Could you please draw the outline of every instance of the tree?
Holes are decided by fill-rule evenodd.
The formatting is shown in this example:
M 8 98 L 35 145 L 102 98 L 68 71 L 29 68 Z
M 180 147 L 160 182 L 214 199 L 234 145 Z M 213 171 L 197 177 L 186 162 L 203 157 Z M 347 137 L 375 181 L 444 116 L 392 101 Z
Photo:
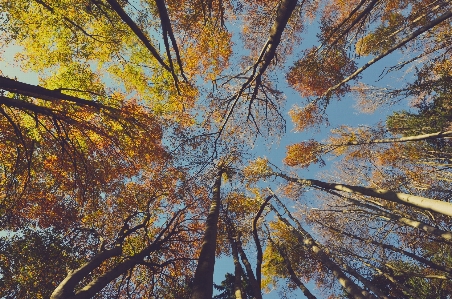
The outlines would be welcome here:
M 68 268 L 78 267 L 78 261 L 73 257 L 74 249 L 64 243 L 62 236 L 57 232 L 49 230 L 39 231 L 27 230 L 10 236 L 3 236 L 1 239 L 1 273 L 2 277 L 0 291 L 1 296 L 5 298 L 49 298 L 51 294 L 56 287 L 58 281 L 63 279 L 66 274 L 65 271 Z M 50 266 L 43 269 L 42 265 Z M 52 260 L 52 264 L 47 262 Z
M 221 180 L 224 170 L 221 164 L 216 175 L 213 191 L 213 195 L 212 202 L 206 222 L 206 226 L 203 241 L 203 243 L 199 257 L 198 264 L 194 277 L 192 298 L 211 298 L 213 291 L 213 276 L 215 260 L 215 255 L 217 239 L 218 221 L 221 201 L 220 200 L 220 196 Z
M 219 294 L 212 297 L 215 299 L 236 299 L 237 297 L 234 288 L 236 277 L 232 274 L 231 273 L 227 273 L 224 280 L 222 281 L 220 285 L 214 285 L 214 288 L 222 292 Z M 252 297 L 252 291 L 249 285 L 246 280 L 241 278 L 241 289 L 244 290 L 241 294 L 241 298 L 246 299 L 251 299 Z
M 215 297 L 264 299 L 263 292 L 273 286 L 284 296 L 295 289 L 307 297 L 391 298 L 445 297 L 451 286 L 452 205 L 450 201 L 451 122 L 450 103 L 452 26 L 451 1 L 389 1 L 283 0 L 279 1 L 191 0 L 150 0 L 0 1 L 3 50 L 17 49 L 14 57 L 4 59 L 38 75 L 40 82 L 32 85 L 3 69 L 0 74 L 0 230 L 0 288 L 3 297 L 44 298 L 212 298 L 214 286 L 223 292 Z M 392 110 L 385 122 L 356 127 L 345 120 L 327 136 L 311 134 L 309 130 L 328 126 L 328 108 L 335 100 L 346 100 L 355 95 L 361 108 L 368 112 L 409 99 L 414 109 Z M 309 140 L 292 138 L 283 163 L 262 157 L 254 149 L 287 137 L 285 99 L 292 105 L 288 113 L 298 131 Z M 219 287 L 214 280 L 214 263 L 221 254 L 229 258 L 235 269 Z M 337 160 L 331 170 L 323 169 L 316 178 L 306 173 L 315 165 L 330 165 L 331 158 Z M 370 75 L 370 68 L 384 80 L 392 76 L 405 78 L 388 87 Z M 311 45 L 311 32 L 316 31 L 319 44 Z M 303 99 L 290 94 L 292 87 Z M 396 58 L 396 65 L 386 58 Z

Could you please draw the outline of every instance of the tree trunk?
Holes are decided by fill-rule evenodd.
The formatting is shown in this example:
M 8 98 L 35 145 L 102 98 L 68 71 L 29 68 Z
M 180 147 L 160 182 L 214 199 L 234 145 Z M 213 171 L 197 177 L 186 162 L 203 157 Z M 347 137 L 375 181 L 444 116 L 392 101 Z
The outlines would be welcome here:
M 92 107 L 98 109 L 107 107 L 95 102 L 64 94 L 59 91 L 61 90 L 53 90 L 21 82 L 2 76 L 0 76 L 0 89 L 2 89 L 10 92 L 41 99 L 48 101 L 56 101 L 63 100 L 71 102 L 76 104 L 80 106 L 85 106 Z
M 119 3 L 115 0 L 107 0 L 111 7 L 129 27 L 142 42 L 150 52 L 152 55 L 159 63 L 164 69 L 170 72 L 172 71 L 168 65 L 164 61 L 156 49 L 143 31 L 139 27 L 124 10 Z
M 295 228 L 271 205 L 273 211 L 277 214 L 278 218 L 293 232 L 300 242 L 307 249 L 313 252 L 315 255 L 333 274 L 346 291 L 349 294 L 355 299 L 376 299 L 376 297 L 361 288 L 353 282 L 350 278 L 345 275 L 340 267 L 334 262 L 330 259 L 328 255 L 321 247 L 312 237 L 310 234 L 301 227 Z
M 301 179 L 293 178 L 279 172 L 277 175 L 289 181 L 298 183 L 302 185 L 318 187 L 322 189 L 331 190 L 335 190 L 350 193 L 369 196 L 378 198 L 393 202 L 435 212 L 448 216 L 452 216 L 452 205 L 451 203 L 418 196 L 382 189 L 373 188 L 343 184 L 328 183 L 312 179 Z
M 231 247 L 233 260 L 235 269 L 234 270 L 235 279 L 234 282 L 234 290 L 235 298 L 238 299 L 242 299 L 242 268 L 240 264 L 236 242 L 233 240 L 231 240 Z
M 50 299 L 84 299 L 93 297 L 112 281 L 128 271 L 144 260 L 149 254 L 160 249 L 162 245 L 166 242 L 177 232 L 174 227 L 171 231 L 172 224 L 179 218 L 183 209 L 175 214 L 168 222 L 165 228 L 161 230 L 152 243 L 144 248 L 138 253 L 125 259 L 112 268 L 92 280 L 81 289 L 75 293 L 76 286 L 94 270 L 100 266 L 104 262 L 113 257 L 122 255 L 122 247 L 118 245 L 111 249 L 102 252 L 98 254 L 87 263 L 67 275 L 67 276 L 59 285 L 51 295 Z M 165 237 L 163 236 L 167 233 Z
M 218 220 L 219 216 L 220 200 L 221 177 L 224 170 L 220 170 L 215 181 L 213 189 L 213 196 L 209 214 L 206 221 L 206 225 L 204 237 L 193 284 L 193 291 L 191 299 L 211 299 L 213 294 L 213 278 L 215 259 Z
M 325 253 L 329 255 L 327 256 L 332 256 L 333 260 L 339 265 L 348 273 L 353 276 L 357 279 L 367 288 L 380 298 L 385 299 L 389 299 L 389 297 L 384 294 L 383 293 L 379 288 L 370 281 L 365 278 L 353 268 L 349 266 L 339 258 L 334 256 L 330 254 L 329 250 L 325 249 L 324 248 Z M 369 293 L 368 298 L 372 298 Z
M 262 50 L 261 54 L 262 60 L 262 65 L 258 72 L 258 76 L 262 76 L 265 71 L 270 64 L 274 57 L 278 46 L 280 42 L 282 34 L 297 4 L 297 0 L 283 0 L 279 5 L 276 15 L 276 18 L 270 30 L 270 34 L 265 46 Z
M 447 241 L 452 241 L 452 232 L 445 231 L 432 226 L 423 222 L 411 219 L 407 217 L 402 216 L 385 211 L 372 205 L 359 202 L 358 200 L 347 198 L 347 200 L 359 206 L 361 206 L 374 211 L 383 218 L 389 219 L 404 225 L 419 229 L 425 232 L 442 238 Z
M 245 267 L 246 273 L 247 273 L 248 283 L 250 284 L 253 291 L 253 295 L 255 299 L 262 299 L 261 290 L 259 287 L 253 272 L 251 266 L 243 249 L 240 240 L 238 240 L 237 245 L 238 252 L 240 253 L 241 259 Z
M 386 56 L 387 56 L 393 52 L 397 49 L 402 48 L 406 44 L 417 37 L 444 21 L 452 17 L 452 11 L 449 11 L 435 19 L 429 22 L 412 33 L 382 53 L 372 59 L 358 69 L 352 74 L 345 78 L 340 82 L 333 86 L 328 89 L 321 97 L 330 96 L 332 92 L 351 80 L 357 77 L 361 73 L 369 67 Z
M 269 195 L 261 205 L 259 210 L 254 219 L 253 220 L 253 236 L 256 247 L 257 252 L 256 269 L 256 282 L 257 284 L 256 289 L 262 290 L 261 289 L 261 279 L 263 252 L 262 247 L 260 243 L 257 228 L 257 223 L 265 208 L 265 207 L 273 196 L 274 195 Z
M 298 287 L 308 299 L 317 299 L 301 281 L 297 276 L 291 265 L 290 259 L 289 258 L 286 253 L 284 248 L 282 248 L 273 241 L 269 235 L 269 239 L 273 246 L 276 248 L 283 259 L 291 279 Z
M 339 233 L 363 242 L 364 243 L 368 243 L 373 244 L 382 248 L 394 251 L 405 255 L 436 270 L 443 271 L 452 274 L 452 269 L 448 267 L 437 264 L 425 258 L 399 248 L 392 245 L 386 244 L 372 240 L 366 239 L 360 237 L 346 232 L 340 231 L 337 229 L 332 227 L 326 226 L 328 228 Z
M 409 215 L 400 211 L 396 209 L 391 209 L 385 208 L 391 212 L 386 211 L 381 208 L 368 203 L 364 203 L 358 200 L 344 196 L 334 191 L 329 190 L 329 193 L 339 197 L 356 205 L 357 206 L 374 211 L 375 211 L 377 215 L 386 220 L 393 220 L 399 224 L 409 226 L 414 228 L 419 229 L 429 234 L 437 236 L 443 239 L 448 243 L 452 240 L 452 232 L 445 231 L 432 226 L 424 222 L 419 221 L 411 219 Z
M 402 143 L 407 142 L 427 140 L 443 138 L 452 136 L 452 131 L 446 131 L 444 132 L 438 132 L 434 133 L 411 136 L 410 136 L 398 138 L 391 138 L 377 139 L 366 141 L 350 141 L 343 144 L 331 145 L 334 146 L 342 146 L 365 145 L 375 144 L 396 143 Z
M 78 283 L 92 271 L 101 265 L 105 261 L 113 257 L 121 255 L 123 249 L 119 246 L 110 249 L 102 252 L 98 254 L 88 262 L 83 265 L 79 268 L 69 273 L 66 277 L 58 286 L 51 295 L 50 299 L 61 299 L 68 298 L 75 295 L 74 289 Z
M 234 294 L 236 299 L 242 299 L 242 275 L 243 271 L 240 262 L 238 253 L 237 244 L 230 219 L 229 220 L 228 215 L 225 216 L 227 217 L 226 221 L 228 238 L 230 243 L 232 255 L 234 266 L 234 274 L 235 278 L 234 283 Z

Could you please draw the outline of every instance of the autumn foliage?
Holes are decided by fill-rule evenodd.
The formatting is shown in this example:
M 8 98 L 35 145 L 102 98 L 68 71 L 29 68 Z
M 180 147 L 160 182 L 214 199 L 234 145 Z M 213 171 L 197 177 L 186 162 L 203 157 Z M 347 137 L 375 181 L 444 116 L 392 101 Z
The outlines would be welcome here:
M 323 96 L 326 91 L 331 87 L 341 82 L 346 77 L 353 73 L 357 68 L 356 63 L 350 59 L 344 49 L 336 48 L 320 51 L 315 47 L 303 53 L 303 58 L 296 62 L 287 75 L 287 82 L 304 97 L 315 96 Z M 346 83 L 334 92 L 338 97 L 349 91 L 349 87 Z
M 452 116 L 452 29 L 451 1 L 306 0 L 256 1 L 217 0 L 100 0 L 14 1 L 0 0 L 0 291 L 1 298 L 181 298 L 185 299 L 238 298 L 265 298 L 265 292 L 279 292 L 278 297 L 303 296 L 310 298 L 446 298 L 452 291 L 451 275 L 452 207 L 450 203 Z M 213 273 L 219 256 L 234 269 L 221 284 Z M 378 114 L 358 119 L 349 104 L 354 97 L 364 112 Z M 286 154 L 279 162 L 274 153 Z M 290 119 L 295 129 L 286 131 Z M 214 285 L 222 285 L 215 294 Z
M 287 154 L 285 160 L 284 158 L 284 163 L 290 166 L 308 167 L 310 164 L 314 164 L 319 162 L 321 150 L 321 145 L 314 140 L 309 140 L 311 141 L 302 142 L 288 146 L 287 149 Z

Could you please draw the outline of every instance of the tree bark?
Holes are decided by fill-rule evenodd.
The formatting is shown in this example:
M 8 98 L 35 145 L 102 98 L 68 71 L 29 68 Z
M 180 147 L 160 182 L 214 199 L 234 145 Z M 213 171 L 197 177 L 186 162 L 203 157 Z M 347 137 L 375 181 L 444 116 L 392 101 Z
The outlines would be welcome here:
M 123 249 L 119 246 L 118 246 L 111 249 L 101 252 L 89 261 L 79 268 L 69 273 L 66 277 L 58 286 L 51 295 L 50 299 L 58 299 L 69 298 L 75 295 L 74 289 L 78 283 L 92 271 L 101 265 L 105 261 L 113 257 L 121 255 Z
M 392 212 L 388 212 L 380 208 L 370 204 L 361 202 L 361 201 L 344 196 L 334 191 L 328 190 L 329 193 L 339 197 L 356 205 L 357 206 L 374 211 L 375 211 L 377 215 L 386 220 L 392 220 L 399 223 L 399 224 L 409 226 L 418 229 L 422 230 L 428 234 L 434 235 L 439 237 L 443 239 L 449 243 L 452 238 L 452 232 L 445 231 L 432 226 L 426 223 L 416 220 L 411 219 L 407 214 L 400 211 L 394 209 L 390 209 Z M 394 212 L 402 214 L 402 215 L 395 214 Z
M 276 18 L 270 30 L 270 34 L 265 46 L 264 47 L 261 54 L 262 60 L 263 63 L 258 72 L 258 76 L 262 76 L 265 71 L 270 64 L 274 57 L 278 46 L 281 40 L 282 34 L 297 4 L 298 0 L 283 0 L 279 5 L 276 15 Z
M 103 108 L 112 109 L 105 106 L 99 103 L 64 94 L 57 90 L 53 90 L 42 87 L 29 84 L 17 81 L 6 77 L 0 76 L 0 89 L 19 94 L 26 96 L 37 98 L 48 101 L 56 101 L 63 100 L 71 102 L 76 104 L 80 106 L 85 106 L 92 107 L 98 109 Z M 32 105 L 32 103 L 28 103 L 26 104 Z
M 27 110 L 33 112 L 37 114 L 49 116 L 57 118 L 64 118 L 62 117 L 64 116 L 56 114 L 60 111 L 55 111 L 50 108 L 46 107 L 43 107 L 32 103 L 21 100 L 16 99 L 14 98 L 10 98 L 3 96 L 0 95 L 0 105 L 4 105 L 11 108 L 14 108 L 22 110 Z
M 304 246 L 313 252 L 326 267 L 331 270 L 333 274 L 348 293 L 356 299 L 376 299 L 376 297 L 361 288 L 353 282 L 350 278 L 345 275 L 340 267 L 334 262 L 328 256 L 311 236 L 308 233 L 305 237 L 294 228 L 293 231 Z
M 151 253 L 160 249 L 163 244 L 168 241 L 169 238 L 176 233 L 174 226 L 170 232 L 169 230 L 181 214 L 184 209 L 174 214 L 164 229 L 162 229 L 151 244 L 142 249 L 139 253 L 127 258 L 118 264 L 113 268 L 108 270 L 101 275 L 97 277 L 87 284 L 80 290 L 75 292 L 76 285 L 104 262 L 111 258 L 122 254 L 122 247 L 119 245 L 109 250 L 104 251 L 98 254 L 86 264 L 72 272 L 63 280 L 51 295 L 50 299 L 83 299 L 91 298 L 94 296 L 112 281 L 128 271 L 141 262 Z M 166 232 L 167 236 L 163 237 Z
M 173 49 L 175 53 L 177 62 L 179 66 L 182 77 L 187 81 L 187 79 L 184 74 L 182 62 L 179 49 L 172 29 L 171 23 L 166 6 L 165 1 L 163 0 L 155 0 L 158 11 L 160 16 L 163 34 L 165 46 L 167 47 L 167 53 L 170 66 L 173 70 L 172 59 L 170 53 L 169 47 L 168 38 L 169 37 L 172 43 Z
M 270 30 L 268 39 L 261 50 L 257 61 L 249 68 L 252 69 L 252 73 L 242 85 L 240 89 L 232 99 L 232 104 L 224 119 L 219 131 L 221 133 L 224 129 L 232 114 L 240 98 L 246 89 L 250 88 L 254 82 L 253 90 L 249 105 L 251 106 L 252 102 L 256 99 L 259 88 L 261 85 L 262 77 L 276 55 L 276 51 L 281 39 L 282 34 L 287 24 L 287 23 L 296 7 L 298 0 L 282 0 L 278 7 L 275 20 Z M 251 115 L 250 107 L 247 114 Z
M 245 267 L 246 273 L 247 273 L 248 283 L 250 284 L 253 291 L 253 295 L 255 299 L 262 299 L 261 290 L 259 287 L 253 272 L 251 266 L 243 249 L 240 240 L 237 243 L 237 245 L 238 251 L 241 257 L 241 259 Z
M 372 205 L 359 202 L 358 200 L 347 198 L 347 200 L 357 205 L 374 211 L 383 218 L 389 219 L 404 225 L 419 229 L 425 232 L 439 237 L 447 241 L 452 241 L 452 232 L 445 231 L 432 226 L 423 222 L 415 220 L 402 216 L 387 212 Z
M 343 184 L 328 183 L 312 179 L 301 179 L 293 178 L 281 173 L 275 174 L 289 181 L 297 183 L 302 185 L 318 187 L 322 189 L 331 190 L 335 190 L 350 193 L 369 196 L 378 198 L 393 202 L 435 212 L 448 216 L 452 216 L 452 204 L 447 202 L 398 192 L 388 190 Z
M 401 298 L 399 294 L 397 298 L 403 299 L 416 298 L 419 296 L 415 296 L 410 289 L 409 289 L 402 284 L 398 282 L 398 280 L 391 275 L 386 272 L 385 270 L 368 263 L 363 258 L 358 255 L 354 254 L 365 266 L 372 268 L 376 270 L 378 274 L 384 277 L 389 281 L 400 291 L 405 295 L 408 295 Z
M 355 299 L 376 299 L 376 297 L 371 294 L 357 285 L 349 278 L 345 275 L 340 267 L 336 263 L 332 261 L 328 255 L 306 230 L 305 231 L 299 224 L 297 229 L 290 224 L 278 211 L 278 210 L 271 205 L 272 210 L 276 213 L 277 217 L 292 231 L 303 246 L 307 249 L 313 252 L 316 257 L 331 271 L 338 281 L 343 287 L 346 291 L 349 294 Z
M 265 207 L 273 196 L 274 195 L 269 195 L 265 200 L 260 207 L 259 211 L 258 212 L 253 220 L 253 236 L 256 247 L 257 252 L 256 271 L 256 281 L 257 285 L 256 288 L 260 290 L 261 290 L 261 273 L 262 269 L 261 268 L 263 256 L 263 252 L 262 247 L 260 243 L 257 228 L 257 223 L 265 208 Z
M 116 0 L 106 0 L 110 5 L 111 7 L 119 16 L 129 27 L 142 42 L 151 53 L 152 55 L 166 71 L 172 72 L 171 68 L 165 63 L 154 46 L 152 44 L 146 35 L 130 17 Z
M 271 236 L 268 237 L 273 246 L 276 248 L 283 259 L 291 279 L 298 287 L 308 299 L 317 299 L 301 281 L 297 276 L 291 265 L 291 264 L 290 260 L 285 251 L 284 248 L 282 248 L 273 241 L 270 237 Z
M 346 29 L 342 30 L 341 31 L 339 35 L 329 44 L 330 47 L 335 45 L 339 39 L 348 33 L 351 29 L 354 26 L 369 14 L 371 10 L 375 7 L 379 0 L 372 0 L 366 8 L 362 10 L 356 18 L 348 25 Z M 325 42 L 328 42 L 333 35 L 339 30 L 340 30 L 342 26 L 348 22 L 361 7 L 365 4 L 366 0 L 361 0 L 361 1 L 350 13 L 347 18 L 342 21 L 330 34 L 325 40 Z M 323 45 L 323 44 L 318 48 L 320 49 Z
M 335 256 L 330 254 L 329 249 L 328 251 L 325 247 L 324 251 L 329 255 L 327 256 L 332 256 L 332 259 L 347 272 L 351 275 L 355 277 L 357 279 L 367 288 L 380 298 L 385 299 L 390 299 L 389 297 L 384 294 L 383 293 L 379 288 L 370 281 L 365 278 L 353 268 L 349 266 L 339 258 Z M 371 299 L 370 295 L 368 295 Z
M 209 213 L 206 222 L 205 234 L 204 235 L 203 242 L 196 270 L 193 285 L 193 291 L 190 299 L 211 299 L 213 294 L 213 278 L 215 259 L 218 220 L 219 216 L 220 200 L 221 176 L 222 178 L 223 169 L 219 169 L 213 188 L 213 197 Z
M 425 258 L 399 248 L 392 245 L 385 244 L 372 240 L 365 239 L 355 235 L 346 232 L 340 231 L 337 229 L 329 226 L 325 226 L 328 228 L 339 233 L 363 242 L 364 243 L 368 243 L 373 244 L 382 248 L 394 251 L 405 255 L 436 270 L 442 271 L 447 273 L 452 274 L 452 269 L 448 267 L 437 264 Z
M 234 265 L 234 274 L 235 278 L 234 283 L 234 290 L 235 298 L 238 299 L 242 299 L 242 268 L 240 264 L 236 242 L 232 239 L 230 239 L 231 244 L 231 248 Z
M 242 280 L 243 270 L 240 263 L 237 246 L 237 243 L 235 239 L 235 234 L 230 220 L 228 215 L 226 215 L 226 221 L 227 231 L 229 242 L 231 247 L 231 251 L 234 265 L 234 274 L 235 278 L 234 283 L 234 294 L 236 299 L 242 299 Z
M 419 141 L 433 139 L 448 137 L 452 137 L 452 131 L 446 131 L 444 132 L 438 132 L 427 134 L 417 135 L 413 136 L 409 136 L 398 138 L 391 138 L 377 139 L 366 141 L 350 141 L 343 144 L 335 145 L 332 146 L 337 146 L 360 145 L 377 144 L 388 143 L 400 143 L 412 141 Z

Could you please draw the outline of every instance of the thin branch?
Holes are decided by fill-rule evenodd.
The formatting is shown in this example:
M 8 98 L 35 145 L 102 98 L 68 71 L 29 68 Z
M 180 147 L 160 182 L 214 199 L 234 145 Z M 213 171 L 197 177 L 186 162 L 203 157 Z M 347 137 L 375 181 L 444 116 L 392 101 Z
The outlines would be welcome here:
M 369 61 L 349 76 L 330 88 L 321 95 L 317 100 L 330 96 L 332 92 L 340 87 L 349 81 L 357 77 L 361 73 L 369 67 L 375 63 L 388 55 L 397 49 L 402 47 L 409 42 L 419 36 L 423 33 L 431 29 L 437 25 L 451 17 L 452 17 L 452 11 L 447 11 L 447 12 L 423 26 L 418 29 L 402 40 L 398 43 L 382 53 Z

